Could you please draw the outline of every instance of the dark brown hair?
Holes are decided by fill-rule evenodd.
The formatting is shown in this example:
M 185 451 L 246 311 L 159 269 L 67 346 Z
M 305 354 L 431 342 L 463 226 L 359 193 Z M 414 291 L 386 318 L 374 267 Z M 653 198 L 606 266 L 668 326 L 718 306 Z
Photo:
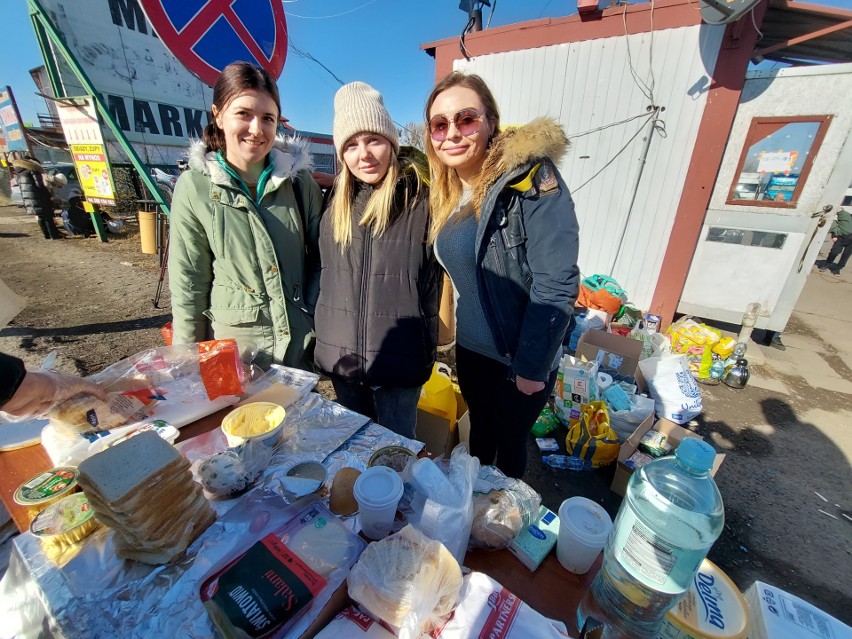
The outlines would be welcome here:
M 429 124 L 431 107 L 440 93 L 455 87 L 462 87 L 474 91 L 480 99 L 486 111 L 485 116 L 493 125 L 492 132 L 487 142 L 488 147 L 499 132 L 500 120 L 499 110 L 493 94 L 483 79 L 477 75 L 454 71 L 446 76 L 435 85 L 427 100 L 424 113 L 426 123 L 424 141 L 427 157 L 429 161 L 430 181 L 430 241 L 434 241 L 438 233 L 457 207 L 462 193 L 462 184 L 455 171 L 442 163 L 435 152 L 430 137 Z
M 213 93 L 213 104 L 220 113 L 224 110 L 233 99 L 246 90 L 254 90 L 268 94 L 277 105 L 279 116 L 281 111 L 279 93 L 276 83 L 266 70 L 246 62 L 235 62 L 228 65 L 223 69 L 216 82 Z M 225 151 L 226 147 L 224 133 L 213 117 L 203 132 L 203 139 L 208 152 Z

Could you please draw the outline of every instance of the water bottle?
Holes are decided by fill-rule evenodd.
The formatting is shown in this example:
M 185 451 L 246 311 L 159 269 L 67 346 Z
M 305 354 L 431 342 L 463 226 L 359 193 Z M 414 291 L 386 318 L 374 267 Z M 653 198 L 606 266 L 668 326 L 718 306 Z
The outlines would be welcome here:
M 720 380 L 725 370 L 725 364 L 722 360 L 718 359 L 713 362 L 709 371 L 709 374 L 711 378 L 716 380 Z
M 665 615 L 687 591 L 702 561 L 724 527 L 724 510 L 721 496 L 710 473 L 716 453 L 708 443 L 696 438 L 685 438 L 675 450 L 675 455 L 650 462 L 633 473 L 605 549 L 602 567 L 578 608 L 578 628 L 590 616 L 604 623 L 603 639 L 627 637 L 634 639 L 652 639 L 656 637 Z
M 576 324 L 569 337 L 568 349 L 571 354 L 575 352 L 580 338 L 587 329 L 587 317 L 586 313 L 582 313 L 576 316 Z
M 578 471 L 591 469 L 591 464 L 582 459 L 577 457 L 558 454 L 548 455 L 542 457 L 543 462 L 552 468 L 563 470 L 574 470 Z

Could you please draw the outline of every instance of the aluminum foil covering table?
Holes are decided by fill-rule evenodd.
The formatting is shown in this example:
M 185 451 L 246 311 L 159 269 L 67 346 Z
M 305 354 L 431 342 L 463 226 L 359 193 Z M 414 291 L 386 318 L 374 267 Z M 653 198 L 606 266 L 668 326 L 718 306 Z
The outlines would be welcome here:
M 322 462 L 328 471 L 327 488 L 338 470 L 346 465 L 364 469 L 373 451 L 387 445 L 402 445 L 418 453 L 424 445 L 396 434 L 316 394 L 310 392 L 289 409 L 283 443 L 254 489 L 237 498 L 210 500 L 219 517 L 189 548 L 183 560 L 157 568 L 116 558 L 110 530 L 102 526 L 83 542 L 59 552 L 50 552 L 29 532 L 16 537 L 8 571 L 0 584 L 0 637 L 127 638 L 177 637 L 208 638 L 216 634 L 198 595 L 201 580 L 217 562 L 237 554 L 249 538 L 256 540 L 285 523 L 311 500 L 327 498 L 328 490 L 288 503 L 279 493 L 284 472 L 298 462 L 310 460 Z M 182 451 L 191 462 L 227 447 L 222 433 L 217 429 L 181 444 Z M 285 636 L 297 638 L 314 619 L 307 615 Z M 348 522 L 353 531 L 357 526 L 355 517 Z

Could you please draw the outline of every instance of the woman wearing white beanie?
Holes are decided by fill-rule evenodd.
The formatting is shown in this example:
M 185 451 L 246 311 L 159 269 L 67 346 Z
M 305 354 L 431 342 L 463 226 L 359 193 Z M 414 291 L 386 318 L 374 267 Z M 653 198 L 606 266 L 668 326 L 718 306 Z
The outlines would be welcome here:
M 317 341 L 315 355 L 317 367 L 331 378 L 340 404 L 368 416 L 389 429 L 411 438 L 415 436 L 416 409 L 421 387 L 429 377 L 436 354 L 440 284 L 440 271 L 428 241 L 429 220 L 427 187 L 424 182 L 425 157 L 415 158 L 415 150 L 399 149 L 398 133 L 378 91 L 361 81 L 344 85 L 335 95 L 334 141 L 341 167 L 320 226 L 320 291 L 315 317 Z

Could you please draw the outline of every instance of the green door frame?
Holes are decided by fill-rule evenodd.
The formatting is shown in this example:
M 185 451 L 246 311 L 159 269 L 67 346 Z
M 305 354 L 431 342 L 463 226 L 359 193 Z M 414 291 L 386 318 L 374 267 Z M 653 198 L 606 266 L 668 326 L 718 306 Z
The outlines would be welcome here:
M 27 0 L 33 25 L 49 78 L 55 94 L 58 98 L 67 97 L 62 86 L 58 70 L 52 56 L 48 41 L 61 54 L 87 93 L 91 95 L 99 113 L 114 135 L 119 144 L 126 154 L 165 215 L 170 217 L 170 208 L 155 181 L 151 178 L 148 166 L 143 163 L 106 107 L 99 93 L 87 76 L 40 5 L 38 0 Z

